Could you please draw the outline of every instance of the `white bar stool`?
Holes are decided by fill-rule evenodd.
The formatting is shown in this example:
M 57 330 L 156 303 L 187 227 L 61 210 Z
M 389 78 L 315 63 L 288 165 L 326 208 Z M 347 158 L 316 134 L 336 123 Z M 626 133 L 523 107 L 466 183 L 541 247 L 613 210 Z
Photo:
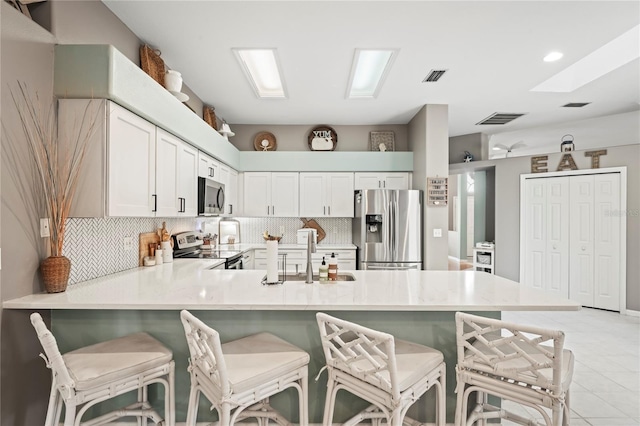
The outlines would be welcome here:
M 570 420 L 569 389 L 572 380 L 574 361 L 572 352 L 564 348 L 564 332 L 514 324 L 495 319 L 457 312 L 456 317 L 457 364 L 457 383 L 456 426 L 470 425 L 476 422 L 484 425 L 488 419 L 503 418 L 522 425 L 538 425 L 537 420 L 527 418 L 489 404 L 486 396 L 491 395 L 533 408 L 539 413 L 547 426 L 568 425 Z M 477 392 L 477 402 L 469 415 L 468 400 L 472 392 Z
M 367 419 L 371 419 L 372 424 L 377 425 L 384 419 L 388 425 L 399 426 L 403 424 L 418 425 L 422 424 L 405 416 L 410 406 L 434 385 L 436 390 L 436 402 L 435 411 L 436 425 L 445 426 L 446 382 L 446 372 L 443 354 L 439 351 L 423 345 L 396 339 L 392 335 L 364 327 L 320 312 L 316 314 L 319 327 L 328 375 L 327 389 L 323 425 L 328 426 L 332 424 L 336 395 L 339 390 L 343 389 L 373 404 L 343 424 L 343 426 L 353 426 Z
M 269 333 L 260 333 L 222 344 L 220 342 L 219 333 L 205 324 L 186 310 L 182 310 L 181 317 L 190 353 L 188 370 L 191 376 L 191 386 L 186 424 L 192 426 L 196 424 L 199 399 L 201 393 L 211 402 L 218 413 L 219 425 L 230 426 L 243 419 L 254 418 L 258 420 L 258 425 L 268 424 L 270 420 L 282 425 L 291 425 L 286 419 L 269 405 L 269 397 L 291 387 L 298 391 L 299 401 L 299 425 L 308 426 L 308 365 L 310 357 L 307 352 Z
M 171 351 L 147 333 L 138 333 L 80 348 L 62 355 L 59 350 L 55 337 L 49 331 L 38 313 L 32 313 L 30 318 L 45 353 L 40 355 L 52 372 L 52 383 L 45 426 L 55 426 L 59 424 L 63 403 L 65 407 L 64 426 L 80 425 L 81 419 L 88 409 L 96 404 L 126 393 L 137 390 L 137 402 L 124 408 L 118 409 L 82 423 L 84 425 L 98 425 L 112 422 L 122 417 L 129 416 L 139 417 L 139 424 L 147 425 L 147 418 L 157 424 L 163 421 L 162 417 L 152 408 L 148 401 L 148 384 L 159 383 L 164 386 L 165 419 L 164 424 L 171 426 L 175 425 L 174 398 L 174 364 Z

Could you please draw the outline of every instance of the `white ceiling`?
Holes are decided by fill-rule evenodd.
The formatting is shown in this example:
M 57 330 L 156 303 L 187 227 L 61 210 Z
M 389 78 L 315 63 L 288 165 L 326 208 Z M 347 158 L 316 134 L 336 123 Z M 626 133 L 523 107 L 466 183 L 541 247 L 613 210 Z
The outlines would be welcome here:
M 234 124 L 318 124 L 341 125 L 406 124 L 424 104 L 449 104 L 450 137 L 480 132 L 491 135 L 491 143 L 512 144 L 523 138 L 516 132 L 525 132 L 527 146 L 539 143 L 531 134 L 533 128 L 554 129 L 563 133 L 563 124 L 640 110 L 640 60 L 636 59 L 569 93 L 532 93 L 531 89 L 640 23 L 640 1 L 281 1 L 232 1 L 102 0 L 143 41 L 160 49 L 167 66 L 182 73 L 186 85 L 206 103 L 215 107 L 217 115 Z M 285 100 L 262 100 L 255 96 L 232 52 L 233 47 L 276 47 L 290 98 Z M 401 49 L 377 99 L 347 100 L 345 95 L 355 48 L 395 48 Z M 635 131 L 631 138 L 638 144 L 638 113 L 621 115 L 635 121 L 620 126 L 619 121 L 602 119 L 616 123 L 609 131 L 611 138 L 602 144 L 631 137 L 615 133 Z M 504 126 L 480 126 L 475 124 L 495 112 L 527 114 Z M 438 83 L 421 83 L 431 69 L 448 69 Z M 552 50 L 562 51 L 564 56 L 559 62 L 545 63 L 541 58 Z M 560 108 L 568 102 L 592 102 L 584 108 Z M 550 137 L 559 148 L 560 135 L 554 134 Z

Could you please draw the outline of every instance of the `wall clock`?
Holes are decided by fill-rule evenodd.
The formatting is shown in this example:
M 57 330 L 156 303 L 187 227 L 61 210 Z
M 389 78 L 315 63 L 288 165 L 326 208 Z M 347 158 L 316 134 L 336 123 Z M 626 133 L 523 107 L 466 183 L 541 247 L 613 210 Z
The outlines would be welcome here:
M 334 129 L 328 126 L 322 125 L 313 128 L 308 135 L 308 145 L 310 150 L 315 151 L 332 151 L 336 149 L 338 139 L 337 134 Z

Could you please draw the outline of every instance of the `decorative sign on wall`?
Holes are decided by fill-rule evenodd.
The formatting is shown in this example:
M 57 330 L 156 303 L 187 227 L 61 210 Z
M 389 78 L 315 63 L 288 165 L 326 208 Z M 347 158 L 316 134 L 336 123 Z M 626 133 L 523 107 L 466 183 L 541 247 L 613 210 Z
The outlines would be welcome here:
M 447 206 L 448 198 L 448 178 L 443 178 L 439 177 L 431 178 L 427 177 L 427 205 L 434 206 Z
M 370 151 L 394 151 L 394 131 L 371 131 L 370 134 Z
M 332 151 L 336 149 L 338 139 L 337 134 L 334 129 L 328 126 L 316 126 L 311 130 L 308 136 L 308 145 L 310 150 L 315 151 Z
M 548 159 L 548 155 L 538 156 L 531 157 L 531 173 L 537 173 L 548 172 L 547 163 Z M 557 171 L 574 170 L 579 170 L 571 154 L 567 151 L 562 157 L 557 167 Z M 597 151 L 589 151 L 585 152 L 585 157 L 591 157 L 591 168 L 595 169 L 600 168 L 600 157 L 607 154 L 607 150 L 599 150 Z

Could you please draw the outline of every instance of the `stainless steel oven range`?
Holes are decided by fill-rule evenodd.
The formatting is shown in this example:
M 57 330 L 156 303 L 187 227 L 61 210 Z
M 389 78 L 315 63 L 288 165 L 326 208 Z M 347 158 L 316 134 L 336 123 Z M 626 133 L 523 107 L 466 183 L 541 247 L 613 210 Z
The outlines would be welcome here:
M 203 241 L 202 233 L 189 231 L 177 234 L 173 236 L 174 240 L 174 258 L 191 258 L 214 259 L 225 259 L 225 269 L 243 269 L 243 259 L 242 252 L 237 250 L 231 250 L 220 248 L 209 250 L 202 249 Z

